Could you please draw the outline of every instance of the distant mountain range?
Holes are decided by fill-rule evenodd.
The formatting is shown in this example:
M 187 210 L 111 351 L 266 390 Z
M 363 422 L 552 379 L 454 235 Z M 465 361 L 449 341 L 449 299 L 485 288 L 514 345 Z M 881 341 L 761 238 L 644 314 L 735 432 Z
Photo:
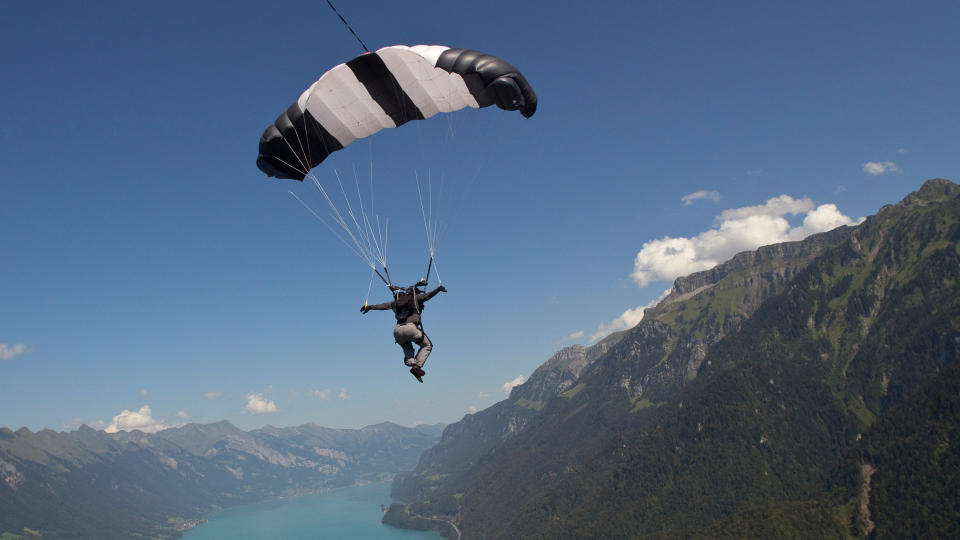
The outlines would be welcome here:
M 85 426 L 71 433 L 0 428 L 0 537 L 82 538 L 86 539 L 175 538 L 197 518 L 218 507 L 254 502 L 273 496 L 313 492 L 365 482 L 386 481 L 399 471 L 412 469 L 422 451 L 439 440 L 442 426 L 402 427 L 388 422 L 355 430 L 326 428 L 311 424 L 288 428 L 267 427 L 246 432 L 225 421 L 209 425 L 193 424 L 149 434 L 137 431 L 108 434 Z
M 635 327 L 588 347 L 574 346 L 558 352 L 503 401 L 447 427 L 441 441 L 423 454 L 415 469 L 394 479 L 393 496 L 410 503 L 392 505 L 383 522 L 411 528 L 434 529 L 454 538 L 960 538 L 960 186 L 939 178 L 860 224 L 741 254 L 713 269 L 676 280 L 672 292 Z

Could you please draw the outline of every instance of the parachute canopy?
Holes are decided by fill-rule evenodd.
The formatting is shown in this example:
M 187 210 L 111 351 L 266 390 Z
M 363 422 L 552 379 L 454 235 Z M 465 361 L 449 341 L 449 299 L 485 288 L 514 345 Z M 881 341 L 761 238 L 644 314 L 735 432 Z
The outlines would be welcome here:
M 357 139 L 372 135 L 384 128 L 397 127 L 409 121 L 429 118 L 440 112 L 452 112 L 467 107 L 479 108 L 495 104 L 503 110 L 519 110 L 524 117 L 530 118 L 536 111 L 537 97 L 522 74 L 506 62 L 496 57 L 476 51 L 435 45 L 399 46 L 384 47 L 373 53 L 366 53 L 326 72 L 263 132 L 259 145 L 258 168 L 270 177 L 302 180 L 331 153 L 345 147 Z

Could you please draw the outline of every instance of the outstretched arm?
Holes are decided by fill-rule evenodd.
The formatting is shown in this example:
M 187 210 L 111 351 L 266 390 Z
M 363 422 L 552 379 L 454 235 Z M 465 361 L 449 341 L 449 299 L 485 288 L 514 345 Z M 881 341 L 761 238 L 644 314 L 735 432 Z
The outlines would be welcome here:
M 392 301 L 373 305 L 365 305 L 361 308 L 361 312 L 365 313 L 371 310 L 389 310 L 395 308 L 395 301 Z
M 434 296 L 440 292 L 447 292 L 447 290 L 442 284 L 432 291 L 417 296 L 417 302 L 422 303 L 427 301 L 434 297 Z

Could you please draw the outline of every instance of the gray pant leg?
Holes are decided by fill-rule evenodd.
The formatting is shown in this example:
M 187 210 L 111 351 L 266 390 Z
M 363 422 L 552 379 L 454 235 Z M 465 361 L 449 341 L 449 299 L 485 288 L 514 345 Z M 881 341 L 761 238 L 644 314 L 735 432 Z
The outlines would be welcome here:
M 428 357 L 432 351 L 432 343 L 424 332 L 421 331 L 421 339 L 416 341 L 420 348 L 416 355 L 416 365 L 421 368 L 423 367 Z
M 432 343 L 426 335 L 416 325 L 410 324 L 395 325 L 394 332 L 394 336 L 397 343 L 403 348 L 405 365 L 412 367 L 422 367 L 426 361 L 432 350 Z M 415 352 L 411 343 L 416 343 L 419 347 L 419 351 Z
M 404 354 L 404 364 L 411 367 L 415 365 L 415 359 L 416 355 L 413 347 L 409 341 L 405 343 L 401 344 Z
M 423 334 L 414 324 L 403 324 L 401 325 L 396 325 L 394 329 L 394 334 L 395 340 L 402 348 L 404 352 L 404 364 L 408 366 L 416 366 L 416 353 L 410 342 L 419 343 L 419 339 Z

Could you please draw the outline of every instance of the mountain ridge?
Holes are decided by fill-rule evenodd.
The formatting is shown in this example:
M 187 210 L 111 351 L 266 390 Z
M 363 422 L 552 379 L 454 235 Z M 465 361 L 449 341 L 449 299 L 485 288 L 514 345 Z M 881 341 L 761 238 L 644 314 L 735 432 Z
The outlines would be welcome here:
M 387 422 L 354 430 L 325 428 L 311 423 L 289 428 L 264 428 L 245 432 L 225 420 L 210 424 L 189 424 L 151 434 L 137 431 L 108 434 L 85 425 L 72 432 L 39 431 L 0 429 L 0 532 L 38 531 L 45 538 L 131 538 L 145 535 L 154 538 L 178 538 L 187 525 L 213 509 L 258 501 L 272 496 L 306 493 L 355 484 L 389 480 L 396 472 L 413 467 L 419 454 L 440 438 L 435 426 L 423 430 L 401 426 Z
M 788 510 L 800 511 L 826 535 L 857 536 L 855 508 L 864 495 L 855 489 L 839 497 L 828 486 L 841 483 L 840 463 L 873 424 L 942 370 L 960 361 L 960 249 L 960 186 L 940 179 L 928 182 L 898 204 L 886 206 L 857 227 L 845 227 L 801 241 L 737 255 L 720 268 L 677 280 L 670 295 L 584 370 L 569 389 L 550 399 L 524 421 L 523 429 L 469 458 L 469 467 L 451 471 L 442 465 L 456 461 L 457 436 L 469 439 L 471 429 L 491 431 L 508 419 L 487 414 L 488 426 L 450 425 L 440 443 L 424 455 L 415 470 L 394 479 L 394 495 L 410 504 L 392 506 L 384 522 L 417 528 L 437 528 L 410 516 L 429 515 L 451 520 L 468 537 L 670 537 L 696 535 L 756 508 L 766 521 L 751 524 L 787 532 Z M 874 519 L 881 532 L 891 520 Z M 933 504 L 926 512 L 950 512 Z M 487 411 L 508 409 L 501 402 Z

